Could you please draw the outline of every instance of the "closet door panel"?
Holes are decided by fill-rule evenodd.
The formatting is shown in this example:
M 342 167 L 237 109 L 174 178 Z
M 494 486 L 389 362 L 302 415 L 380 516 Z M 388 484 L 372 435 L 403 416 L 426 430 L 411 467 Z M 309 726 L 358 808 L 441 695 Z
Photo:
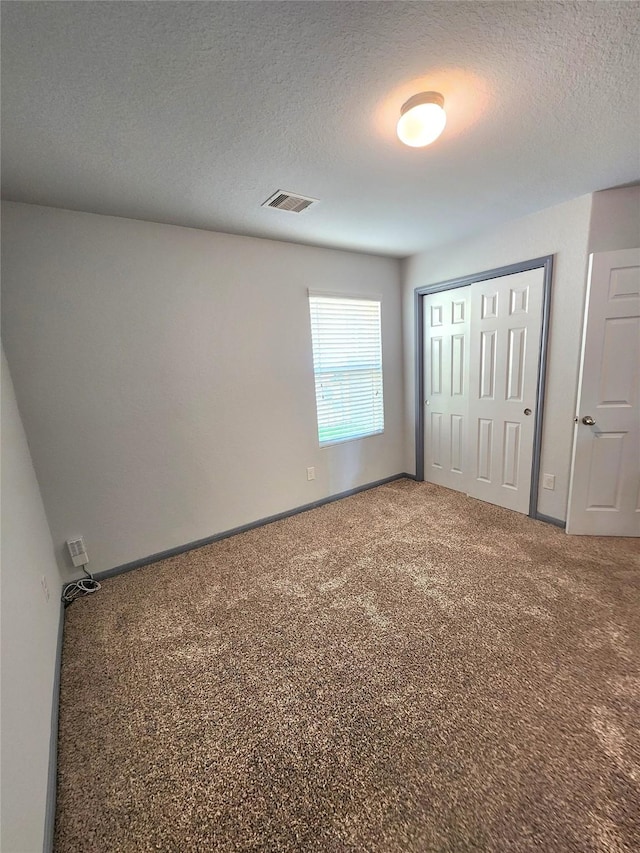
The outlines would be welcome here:
M 423 301 L 424 337 L 424 376 L 425 380 L 424 421 L 425 426 L 424 463 L 424 476 L 426 481 L 466 492 L 469 460 L 468 410 L 469 388 L 469 343 L 470 287 L 461 288 L 426 296 Z

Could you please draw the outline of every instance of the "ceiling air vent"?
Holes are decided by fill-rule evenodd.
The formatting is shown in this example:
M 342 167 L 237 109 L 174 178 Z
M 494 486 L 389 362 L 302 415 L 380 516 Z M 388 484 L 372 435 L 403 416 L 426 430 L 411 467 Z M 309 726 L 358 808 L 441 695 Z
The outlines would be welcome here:
M 318 203 L 318 199 L 303 196 L 279 190 L 264 202 L 261 206 L 285 211 L 298 214 L 306 210 L 313 204 Z

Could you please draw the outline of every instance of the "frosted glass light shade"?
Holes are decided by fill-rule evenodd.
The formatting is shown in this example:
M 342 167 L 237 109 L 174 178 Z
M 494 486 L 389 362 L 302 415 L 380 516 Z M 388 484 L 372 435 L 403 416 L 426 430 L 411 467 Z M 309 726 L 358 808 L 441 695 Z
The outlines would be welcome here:
M 423 147 L 428 145 L 440 136 L 446 124 L 446 114 L 444 110 L 444 99 L 441 94 L 434 92 L 416 94 L 404 104 L 401 110 L 401 115 L 397 125 L 397 135 L 402 142 L 411 147 Z

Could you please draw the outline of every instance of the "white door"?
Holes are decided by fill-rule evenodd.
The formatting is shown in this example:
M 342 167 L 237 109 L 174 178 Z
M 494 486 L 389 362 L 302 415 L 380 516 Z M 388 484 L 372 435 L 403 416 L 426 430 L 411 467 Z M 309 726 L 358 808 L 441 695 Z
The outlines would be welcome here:
M 540 268 L 425 296 L 423 300 L 424 356 L 424 477 L 427 481 L 465 492 L 470 495 L 526 514 L 529 508 L 544 276 L 544 270 Z
M 461 491 L 466 491 L 467 454 L 468 434 L 467 430 L 468 406 L 470 285 L 460 288 L 425 296 L 423 302 L 425 338 L 424 342 L 425 434 L 424 472 L 425 480 Z
M 583 338 L 581 371 L 567 525 L 567 532 L 574 534 L 640 536 L 640 249 L 596 253 L 590 256 L 588 289 Z
M 471 291 L 470 376 L 469 417 L 472 459 L 468 487 L 469 495 L 525 514 L 529 512 L 543 292 L 544 270 L 539 268 L 474 284 Z

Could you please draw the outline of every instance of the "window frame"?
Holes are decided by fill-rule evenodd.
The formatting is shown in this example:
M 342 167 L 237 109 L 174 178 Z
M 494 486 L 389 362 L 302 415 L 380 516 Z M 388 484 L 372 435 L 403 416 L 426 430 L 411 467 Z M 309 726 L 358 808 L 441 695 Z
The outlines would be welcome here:
M 384 359 L 382 319 L 383 311 L 383 294 L 372 293 L 341 292 L 311 289 L 307 291 L 307 302 L 309 314 L 309 322 L 312 356 L 312 365 L 314 385 L 314 396 L 316 407 L 316 437 L 320 450 L 336 445 L 375 437 L 384 434 L 386 421 L 385 412 L 384 381 Z M 317 392 L 317 378 L 313 339 L 313 326 L 311 300 L 315 297 L 349 301 L 347 300 L 378 303 L 379 307 L 380 388 L 382 399 L 382 427 L 365 433 L 321 441 Z

